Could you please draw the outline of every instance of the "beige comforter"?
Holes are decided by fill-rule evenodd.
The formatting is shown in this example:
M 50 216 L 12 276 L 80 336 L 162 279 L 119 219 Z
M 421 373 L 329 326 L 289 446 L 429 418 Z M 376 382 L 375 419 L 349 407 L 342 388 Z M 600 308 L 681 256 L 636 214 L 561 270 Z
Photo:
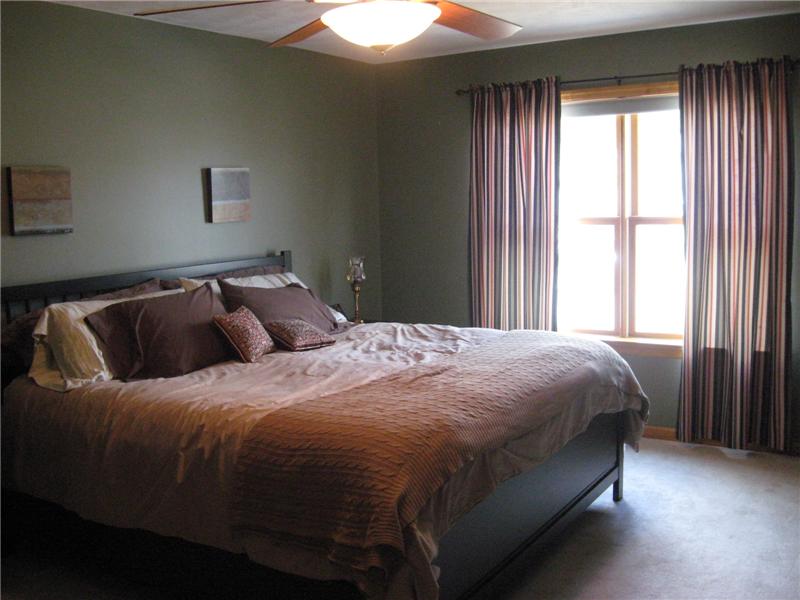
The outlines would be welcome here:
M 538 332 L 503 334 L 499 331 L 422 325 L 376 324 L 355 327 L 330 348 L 299 354 L 280 353 L 266 356 L 258 364 L 225 363 L 178 378 L 127 383 L 106 381 L 64 394 L 43 390 L 24 380 L 15 381 L 7 392 L 3 415 L 4 466 L 17 489 L 61 504 L 92 520 L 124 527 L 138 527 L 248 554 L 258 562 L 311 577 L 352 579 L 371 595 L 426 598 L 436 595 L 435 571 L 431 566 L 437 540 L 457 516 L 501 481 L 540 462 L 585 428 L 597 413 L 632 409 L 629 431 L 632 440 L 640 434 L 646 402 L 627 365 L 604 344 Z M 306 411 L 316 414 L 338 402 L 353 419 L 362 408 L 356 398 L 369 398 L 388 381 L 425 388 L 434 373 L 447 373 L 451 385 L 467 371 L 480 374 L 472 380 L 495 392 L 513 380 L 525 381 L 514 407 L 500 408 L 501 420 L 512 418 L 513 426 L 505 435 L 496 430 L 467 446 L 402 515 L 399 526 L 403 540 L 389 544 L 398 553 L 385 579 L 366 572 L 360 552 L 337 551 L 335 545 L 322 550 L 307 537 L 244 520 L 242 511 L 232 512 L 238 460 L 253 450 L 244 440 L 264 439 L 264 426 L 282 413 L 299 415 Z M 506 359 L 533 353 L 521 380 L 516 368 L 482 366 L 481 349 Z M 439 394 L 443 402 L 454 400 L 443 387 Z M 423 435 L 427 429 L 420 427 L 413 435 Z M 542 361 L 551 367 L 541 372 Z M 395 412 L 403 412 L 401 399 Z M 469 409 L 459 417 L 470 418 Z

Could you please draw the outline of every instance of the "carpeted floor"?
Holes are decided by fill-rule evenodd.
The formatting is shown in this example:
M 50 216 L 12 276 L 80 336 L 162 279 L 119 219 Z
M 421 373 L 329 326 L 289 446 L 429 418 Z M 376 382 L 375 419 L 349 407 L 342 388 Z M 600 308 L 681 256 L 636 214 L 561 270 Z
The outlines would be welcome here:
M 624 502 L 614 503 L 607 491 L 550 546 L 536 553 L 524 553 L 478 594 L 476 600 L 583 599 L 658 599 L 800 600 L 800 459 L 644 439 L 640 454 L 626 453 Z M 56 524 L 45 519 L 28 535 L 15 537 L 3 547 L 2 597 L 7 600 L 80 599 L 117 600 L 182 598 L 293 599 L 354 597 L 347 586 L 318 584 L 277 574 L 225 554 L 194 547 L 171 552 L 145 537 L 141 544 L 117 531 L 61 517 Z

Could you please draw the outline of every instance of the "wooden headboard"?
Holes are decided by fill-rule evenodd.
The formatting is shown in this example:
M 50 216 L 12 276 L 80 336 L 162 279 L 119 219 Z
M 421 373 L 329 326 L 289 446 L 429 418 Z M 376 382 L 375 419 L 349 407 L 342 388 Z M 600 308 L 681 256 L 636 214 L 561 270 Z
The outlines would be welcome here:
M 292 271 L 291 251 L 285 250 L 276 255 L 170 267 L 150 270 L 24 285 L 3 287 L 1 293 L 3 322 L 8 322 L 25 313 L 58 302 L 71 301 L 135 285 L 154 278 L 168 279 L 200 277 L 234 270 L 264 266 L 283 267 L 284 271 Z

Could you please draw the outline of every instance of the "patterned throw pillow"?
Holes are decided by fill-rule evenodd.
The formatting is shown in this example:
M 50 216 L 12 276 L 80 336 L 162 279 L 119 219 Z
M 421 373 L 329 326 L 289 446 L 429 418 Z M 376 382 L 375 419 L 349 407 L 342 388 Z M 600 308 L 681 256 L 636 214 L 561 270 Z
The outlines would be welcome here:
M 274 343 L 263 326 L 249 308 L 242 306 L 232 313 L 214 316 L 214 321 L 234 347 L 244 362 L 254 362 L 263 355 L 272 352 L 276 349 Z
M 300 319 L 288 319 L 269 322 L 266 327 L 270 335 L 282 346 L 291 351 L 299 351 L 315 349 L 330 345 L 336 342 L 334 338 L 313 325 Z

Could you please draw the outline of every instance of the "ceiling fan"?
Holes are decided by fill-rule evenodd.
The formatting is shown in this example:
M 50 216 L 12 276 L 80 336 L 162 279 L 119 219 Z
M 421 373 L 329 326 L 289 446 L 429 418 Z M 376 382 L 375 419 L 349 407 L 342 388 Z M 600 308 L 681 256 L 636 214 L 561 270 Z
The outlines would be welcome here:
M 350 42 L 371 48 L 383 54 L 393 47 L 415 38 L 428 28 L 433 22 L 487 40 L 497 40 L 509 37 L 522 28 L 518 25 L 447 0 L 306 0 L 307 2 L 343 5 L 325 12 L 321 17 L 270 43 L 269 47 L 279 47 L 300 42 L 328 28 Z M 182 12 L 215 9 L 270 2 L 276 0 L 248 0 L 139 12 L 134 16 L 151 16 Z

